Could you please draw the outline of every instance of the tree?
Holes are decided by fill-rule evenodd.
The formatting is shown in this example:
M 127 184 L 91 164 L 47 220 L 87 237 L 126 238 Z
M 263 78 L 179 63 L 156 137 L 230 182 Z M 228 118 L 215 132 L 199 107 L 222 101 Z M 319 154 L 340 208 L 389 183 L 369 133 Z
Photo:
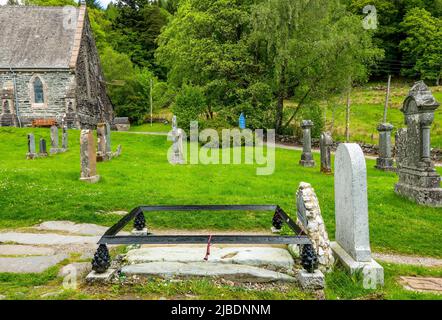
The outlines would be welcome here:
M 171 86 L 179 88 L 187 84 L 201 87 L 206 98 L 207 108 L 205 113 L 207 118 L 213 118 L 214 114 L 227 108 L 231 108 L 241 103 L 245 93 L 251 83 L 256 82 L 253 69 L 259 68 L 250 53 L 247 41 L 250 28 L 250 12 L 252 0 L 227 0 L 223 1 L 201 0 L 182 0 L 176 14 L 169 24 L 164 29 L 158 40 L 159 46 L 156 54 L 157 62 L 168 70 L 168 81 Z M 232 119 L 237 117 L 232 115 Z
M 367 66 L 374 62 L 375 58 L 383 54 L 372 45 L 370 32 L 363 30 L 360 20 L 356 17 L 348 14 L 343 6 L 338 1 L 320 0 L 312 0 L 307 3 L 303 1 L 283 0 L 266 0 L 254 7 L 253 14 L 253 31 L 251 38 L 255 51 L 255 57 L 265 62 L 266 70 L 263 78 L 271 80 L 277 99 L 275 114 L 275 128 L 279 133 L 292 121 L 303 105 L 312 100 L 323 98 L 333 92 L 339 92 L 347 88 L 349 75 L 356 81 L 365 81 L 368 75 Z M 284 100 L 292 96 L 299 104 L 284 124 Z
M 432 16 L 431 13 L 424 9 L 416 8 L 409 11 L 401 25 L 403 28 L 407 38 L 400 43 L 400 47 L 403 52 L 405 61 L 415 67 L 408 69 L 403 69 L 403 74 L 409 76 L 413 76 L 417 74 L 423 79 L 434 80 L 439 83 L 442 73 L 442 20 Z
M 381 52 L 373 47 L 370 33 L 363 30 L 359 18 L 348 14 L 338 1 L 312 0 L 308 4 L 300 0 L 267 0 L 258 2 L 250 0 L 228 0 L 222 1 L 200 0 L 182 0 L 174 18 L 167 26 L 159 38 L 159 47 L 156 53 L 157 60 L 168 69 L 168 83 L 178 88 L 188 83 L 201 87 L 205 95 L 207 104 L 207 118 L 211 119 L 216 114 L 222 114 L 233 125 L 242 111 L 247 110 L 252 118 L 274 119 L 273 124 L 259 123 L 275 128 L 280 132 L 290 123 L 299 109 L 307 102 L 347 88 L 349 74 L 357 81 L 367 79 L 367 65 Z M 288 98 L 294 98 L 298 103 L 298 108 L 284 121 L 284 100 Z

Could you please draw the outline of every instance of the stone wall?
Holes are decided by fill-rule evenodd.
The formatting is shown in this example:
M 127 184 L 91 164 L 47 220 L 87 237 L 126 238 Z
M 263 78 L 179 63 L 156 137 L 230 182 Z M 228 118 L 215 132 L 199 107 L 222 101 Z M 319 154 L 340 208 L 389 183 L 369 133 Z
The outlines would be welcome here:
M 76 80 L 76 89 L 77 107 L 80 117 L 80 121 L 83 128 L 94 128 L 98 122 L 112 122 L 114 117 L 112 104 L 106 92 L 105 80 L 103 75 L 99 58 L 89 21 L 86 14 L 82 39 L 79 50 L 75 71 L 77 75 Z
M 61 119 L 62 114 L 66 113 L 65 100 L 66 90 L 75 75 L 68 70 L 61 71 L 37 71 L 33 72 L 29 71 L 15 71 L 15 77 L 16 89 L 14 103 L 18 103 L 18 112 L 23 126 L 30 125 L 33 119 L 40 118 L 54 118 Z M 43 83 L 45 104 L 41 105 L 32 104 L 33 87 L 31 83 L 37 75 Z M 10 72 L 4 71 L 0 71 L 0 87 L 2 88 L 14 83 L 14 75 Z

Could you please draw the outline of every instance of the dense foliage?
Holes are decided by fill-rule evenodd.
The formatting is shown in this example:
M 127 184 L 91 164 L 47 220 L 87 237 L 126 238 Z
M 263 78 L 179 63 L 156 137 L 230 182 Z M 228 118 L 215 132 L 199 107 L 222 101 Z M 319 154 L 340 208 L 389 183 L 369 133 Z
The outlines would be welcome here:
M 235 125 L 241 112 L 245 113 L 249 127 L 275 128 L 281 133 L 286 132 L 300 114 L 308 114 L 317 119 L 319 127 L 322 120 L 319 103 L 330 96 L 345 92 L 354 84 L 365 82 L 372 77 L 385 78 L 386 74 L 400 75 L 411 78 L 421 78 L 433 83 L 439 82 L 442 71 L 442 0 L 312 0 L 307 2 L 299 0 L 119 0 L 103 9 L 97 0 L 88 0 L 89 16 L 101 58 L 110 96 L 118 115 L 130 117 L 132 121 L 143 121 L 150 110 L 150 85 L 153 81 L 152 95 L 154 110 L 171 107 L 173 111 L 179 113 L 185 122 L 196 117 L 209 123 L 226 126 Z M 362 21 L 367 18 L 366 5 L 375 5 L 378 25 L 374 30 L 364 29 Z M 51 5 L 76 5 L 74 0 L 26 0 L 26 4 Z M 197 99 L 199 105 L 192 105 L 192 99 Z M 290 106 L 285 105 L 287 100 L 291 101 Z

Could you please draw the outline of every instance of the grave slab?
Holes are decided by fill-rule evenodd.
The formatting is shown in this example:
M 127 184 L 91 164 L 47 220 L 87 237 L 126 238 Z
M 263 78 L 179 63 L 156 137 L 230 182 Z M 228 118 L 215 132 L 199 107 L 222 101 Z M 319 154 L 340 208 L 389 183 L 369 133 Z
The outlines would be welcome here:
M 77 224 L 73 222 L 69 221 L 48 221 L 42 223 L 35 228 L 39 230 L 52 231 L 63 231 L 76 234 L 84 235 L 101 236 L 107 231 L 108 227 L 98 225 L 94 224 Z
M 255 282 L 259 283 L 276 282 L 296 282 L 295 278 L 285 274 L 251 266 L 226 264 L 220 263 L 213 263 L 197 262 L 191 263 L 169 262 L 152 262 L 150 263 L 137 264 L 124 266 L 121 271 L 124 274 L 129 276 L 133 275 L 146 276 L 151 276 L 164 278 L 185 277 L 211 277 L 220 278 L 242 282 Z
M 50 248 L 22 245 L 0 245 L 0 256 L 47 256 L 54 255 L 56 251 Z
M 258 267 L 265 267 L 272 270 L 283 270 L 284 272 L 293 273 L 294 261 L 288 250 L 279 248 L 268 247 L 231 247 L 227 248 L 211 247 L 211 251 L 209 256 L 208 263 L 248 265 Z M 174 262 L 185 263 L 202 262 L 206 254 L 206 246 L 194 247 L 155 247 L 132 250 L 127 253 L 126 260 L 131 264 L 158 262 Z
M 49 268 L 68 258 L 68 255 L 62 254 L 57 255 L 49 256 L 24 257 L 16 258 L 15 257 L 9 258 L 0 258 L 0 273 L 39 273 L 43 272 Z
M 428 292 L 442 294 L 442 278 L 428 277 L 408 277 L 402 276 L 400 278 L 401 282 L 406 290 L 421 292 Z
M 100 237 L 98 236 L 71 236 L 55 234 L 43 234 L 27 233 L 7 232 L 5 233 L 0 233 L 0 242 L 13 242 L 18 244 L 33 245 L 56 245 L 79 244 L 96 244 Z

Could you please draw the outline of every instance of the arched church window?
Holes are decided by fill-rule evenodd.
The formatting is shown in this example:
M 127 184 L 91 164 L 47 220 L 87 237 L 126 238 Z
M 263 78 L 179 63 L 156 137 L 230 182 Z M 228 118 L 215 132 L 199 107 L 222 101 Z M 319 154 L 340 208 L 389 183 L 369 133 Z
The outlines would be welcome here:
M 44 103 L 44 95 L 43 84 L 40 78 L 38 77 L 36 77 L 34 81 L 34 102 L 37 103 Z

